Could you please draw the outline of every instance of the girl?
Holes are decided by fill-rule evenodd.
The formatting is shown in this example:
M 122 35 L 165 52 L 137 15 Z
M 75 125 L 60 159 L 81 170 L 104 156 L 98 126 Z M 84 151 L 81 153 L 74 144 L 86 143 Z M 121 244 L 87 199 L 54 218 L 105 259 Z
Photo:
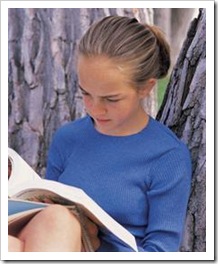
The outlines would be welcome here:
M 83 118 L 67 124 L 60 128 L 55 134 L 49 151 L 46 178 L 81 188 L 89 195 L 115 219 L 135 236 L 139 251 L 149 252 L 178 251 L 181 242 L 191 182 L 191 165 L 189 152 L 186 146 L 166 127 L 149 116 L 143 108 L 143 100 L 150 92 L 158 79 L 166 76 L 170 65 L 169 46 L 160 30 L 156 26 L 142 25 L 134 18 L 114 16 L 109 16 L 92 25 L 80 41 L 77 64 L 79 85 L 83 98 L 87 116 Z M 55 205 L 43 211 L 46 216 L 38 214 L 39 219 L 34 219 L 23 229 L 19 238 L 24 243 L 34 227 L 43 226 L 51 231 L 47 244 L 50 248 L 41 246 L 40 251 L 54 251 L 58 248 L 48 243 L 52 241 L 59 242 L 57 234 L 62 232 L 65 251 L 81 251 L 80 224 L 72 220 L 73 217 L 60 206 Z M 123 245 L 112 235 L 103 233 L 99 230 L 98 234 L 95 226 L 90 224 L 90 231 L 93 235 L 93 240 L 96 251 L 132 251 Z M 47 236 L 47 232 L 42 233 L 41 237 L 35 236 L 34 241 L 44 246 L 43 236 Z M 55 221 L 50 228 L 50 216 Z M 65 229 L 59 230 L 64 225 Z M 72 248 L 72 239 L 74 244 Z

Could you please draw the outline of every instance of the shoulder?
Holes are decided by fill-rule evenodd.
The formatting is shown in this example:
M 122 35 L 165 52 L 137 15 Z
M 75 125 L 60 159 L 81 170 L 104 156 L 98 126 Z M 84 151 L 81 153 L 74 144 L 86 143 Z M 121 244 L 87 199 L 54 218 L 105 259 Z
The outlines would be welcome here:
M 150 118 L 149 127 L 150 133 L 152 136 L 156 141 L 159 146 L 163 146 L 167 150 L 175 149 L 179 150 L 184 151 L 186 152 L 188 149 L 185 143 L 180 139 L 177 136 L 172 130 L 165 125 L 158 121 L 152 118 Z
M 177 137 L 177 135 L 166 126 L 158 121 L 154 119 L 151 119 L 151 128 L 152 136 L 156 138 L 157 143 L 156 147 L 160 149 L 159 154 L 155 162 L 156 166 L 159 170 L 160 166 L 163 170 L 165 167 L 167 171 L 169 167 L 172 172 L 180 169 L 185 171 L 189 173 L 190 175 L 191 167 L 191 157 L 190 152 L 188 147 L 182 140 Z
M 54 134 L 54 139 L 63 139 L 61 138 L 67 139 L 71 138 L 71 139 L 75 136 L 80 134 L 88 124 L 88 117 L 85 117 L 78 119 L 74 121 L 67 123 L 63 125 L 59 128 L 57 130 Z
M 52 140 L 50 147 L 52 149 L 58 151 L 58 150 L 62 152 L 63 151 L 67 150 L 71 151 L 70 149 L 79 143 L 83 141 L 83 139 L 87 137 L 89 129 L 88 128 L 90 124 L 88 117 L 84 117 L 71 122 L 65 124 L 58 128 L 53 135 Z
M 150 132 L 151 136 L 150 136 L 154 141 L 156 143 L 154 147 L 157 154 L 157 160 L 161 165 L 162 166 L 169 164 L 173 164 L 177 166 L 181 165 L 186 167 L 186 168 L 190 169 L 191 163 L 191 157 L 189 149 L 187 145 L 179 138 L 178 138 L 176 134 L 166 126 L 158 121 L 152 118 L 151 117 L 150 124 Z
M 85 117 L 84 118 L 78 119 L 74 121 L 67 123 L 63 125 L 53 134 L 52 141 L 49 148 L 49 158 L 52 159 L 59 160 L 66 160 L 66 159 L 77 145 L 78 143 L 82 141 L 81 139 L 83 136 L 85 130 L 86 132 L 86 126 L 88 126 L 88 119 L 89 118 Z

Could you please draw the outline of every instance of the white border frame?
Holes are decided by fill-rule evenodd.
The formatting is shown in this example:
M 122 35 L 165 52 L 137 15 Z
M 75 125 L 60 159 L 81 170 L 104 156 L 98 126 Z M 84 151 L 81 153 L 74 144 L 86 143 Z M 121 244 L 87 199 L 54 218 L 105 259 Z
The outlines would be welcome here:
M 114 260 L 187 260 L 214 260 L 214 168 L 214 87 L 214 5 L 214 1 L 2 1 L 1 4 L 1 259 L 4 260 Z M 8 96 L 7 92 L 8 80 L 8 8 L 62 8 L 65 6 L 69 8 L 137 8 L 206 8 L 206 25 L 207 43 L 209 43 L 206 48 L 206 62 L 208 66 L 206 84 L 207 88 L 206 92 L 207 118 L 207 125 L 206 129 L 207 137 L 206 151 L 207 155 L 207 166 L 206 170 L 207 178 L 206 187 L 207 199 L 206 203 L 207 213 L 206 217 L 207 241 L 207 248 L 206 252 L 178 252 L 174 253 L 168 252 L 160 253 L 162 252 L 154 253 L 139 252 L 111 253 L 107 252 L 103 253 L 79 253 L 75 252 L 69 253 L 14 253 L 8 252 L 7 234 L 7 203 L 5 202 L 7 198 L 7 173 L 7 154 L 8 143 L 6 139 L 8 138 L 8 117 L 7 113 L 8 105 L 7 100 Z

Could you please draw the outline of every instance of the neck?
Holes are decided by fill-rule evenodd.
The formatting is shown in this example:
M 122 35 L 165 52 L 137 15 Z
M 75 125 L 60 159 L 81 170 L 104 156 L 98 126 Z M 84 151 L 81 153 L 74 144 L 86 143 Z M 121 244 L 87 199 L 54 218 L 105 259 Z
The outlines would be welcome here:
M 130 136 L 136 134 L 140 132 L 147 126 L 149 121 L 149 117 L 147 113 L 143 110 L 137 114 L 137 118 L 135 115 L 134 117 L 128 127 L 129 128 L 126 128 L 118 127 L 117 130 L 109 131 L 105 132 L 100 130 L 95 126 L 95 129 L 100 133 L 110 136 Z

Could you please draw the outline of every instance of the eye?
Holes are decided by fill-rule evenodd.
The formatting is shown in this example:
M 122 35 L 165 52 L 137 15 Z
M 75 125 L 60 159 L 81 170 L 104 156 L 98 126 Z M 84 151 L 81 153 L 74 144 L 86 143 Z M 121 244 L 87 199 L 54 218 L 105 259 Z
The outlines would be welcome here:
M 120 101 L 120 99 L 116 99 L 106 98 L 106 101 L 109 102 L 114 103 Z
M 84 96 L 89 96 L 90 94 L 85 91 L 81 89 L 81 94 Z
M 81 91 L 82 95 L 86 95 L 84 96 L 90 95 L 86 92 L 82 91 L 82 93 Z

